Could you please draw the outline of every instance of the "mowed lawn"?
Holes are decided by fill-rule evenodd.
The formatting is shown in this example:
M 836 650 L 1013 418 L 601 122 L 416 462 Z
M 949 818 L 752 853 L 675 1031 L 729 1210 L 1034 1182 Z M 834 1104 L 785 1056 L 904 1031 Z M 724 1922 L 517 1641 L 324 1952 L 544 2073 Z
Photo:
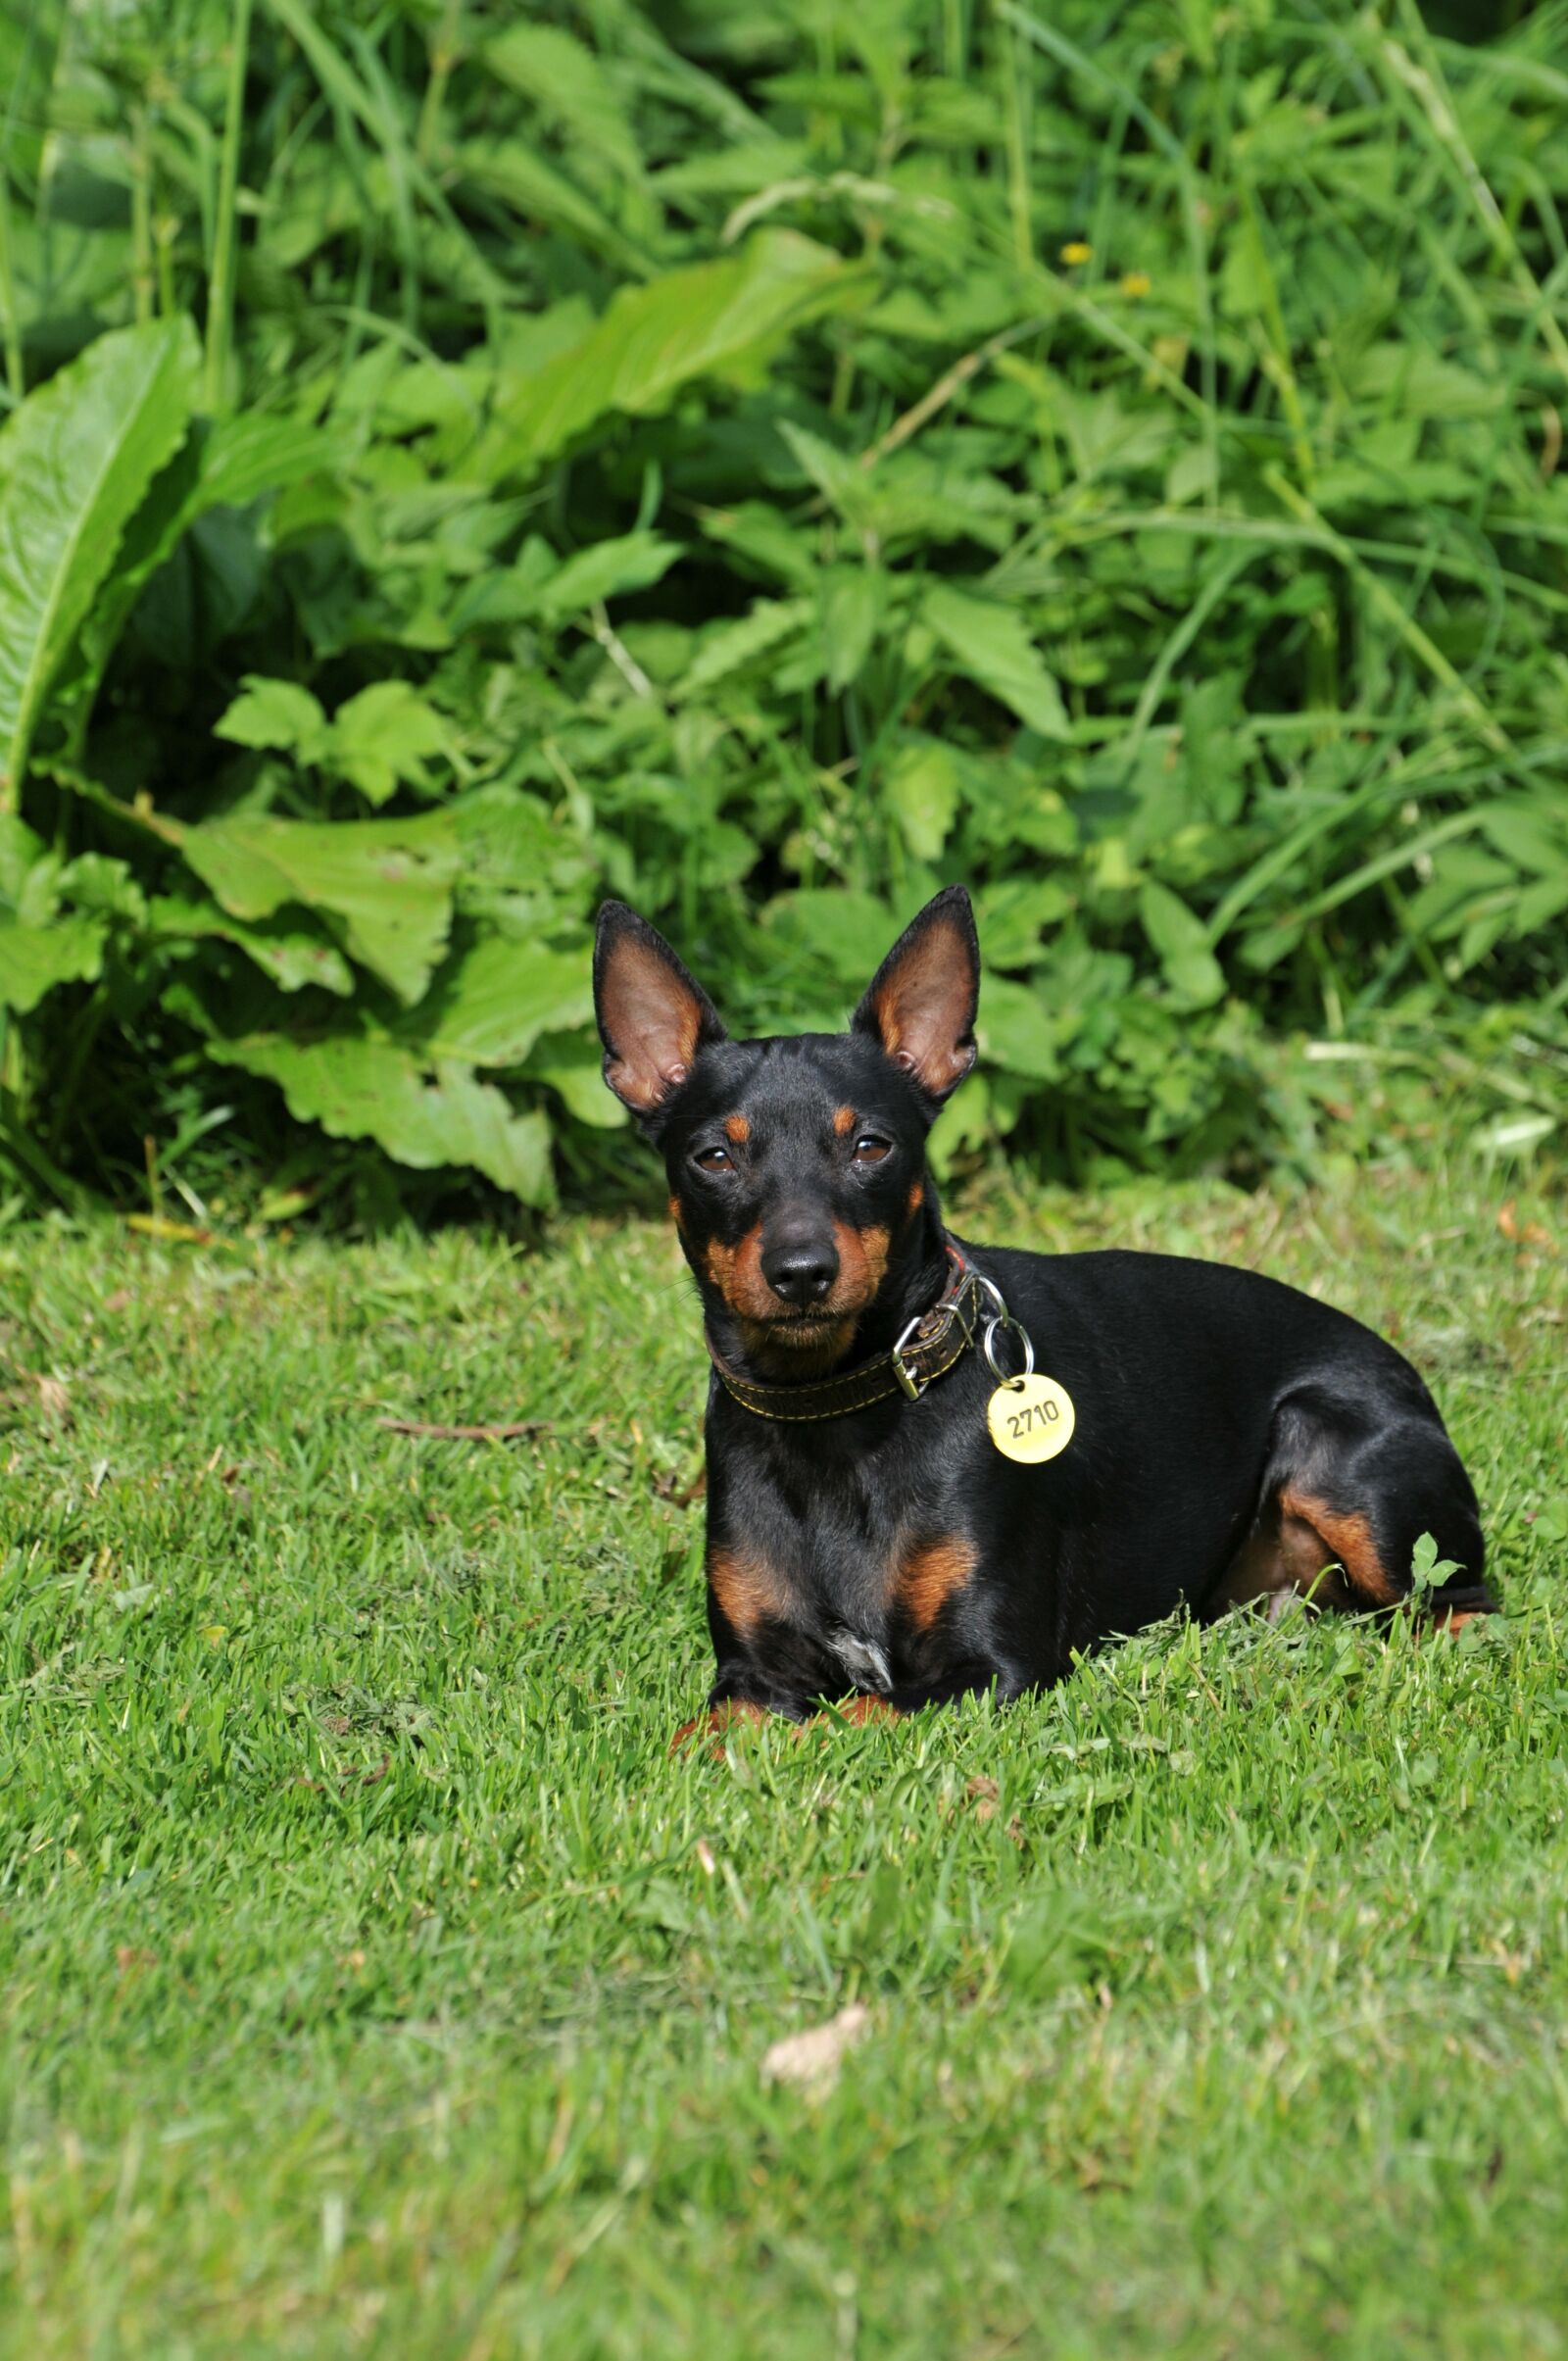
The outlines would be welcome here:
M 1568 1233 L 1560 1205 L 1497 1182 L 1373 1174 L 1327 1197 L 1142 1191 L 1076 1200 L 998 1186 L 970 1234 L 1056 1248 L 1116 1242 L 1255 1261 L 1390 1329 L 1427 1371 L 1482 1492 L 1506 1619 L 1449 1640 L 1309 1616 L 1148 1634 L 1029 1705 L 739 1738 L 722 1763 L 665 1751 L 708 1679 L 697 1475 L 704 1357 L 667 1238 L 642 1223 L 563 1220 L 542 1255 L 464 1232 L 351 1248 L 15 1227 L 0 1236 L 0 1346 L 5 1351 L 3 1845 L 4 2350 L 21 2355 L 1152 2355 L 1568 2353 Z M 760 2072 L 770 2043 L 858 2003 L 869 2012 L 835 2088 L 811 2094 Z M 508 1441 L 400 1436 L 395 1420 L 540 1423 Z

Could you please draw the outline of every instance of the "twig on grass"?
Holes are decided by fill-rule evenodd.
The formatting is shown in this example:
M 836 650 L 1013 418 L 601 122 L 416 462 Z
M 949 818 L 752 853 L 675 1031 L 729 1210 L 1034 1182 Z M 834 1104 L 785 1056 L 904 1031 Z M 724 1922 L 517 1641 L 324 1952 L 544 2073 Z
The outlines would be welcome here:
M 541 1420 L 466 1424 L 420 1421 L 382 1416 L 375 1421 L 382 1430 L 415 1438 L 451 1440 L 503 1441 L 526 1438 L 550 1431 L 552 1422 Z

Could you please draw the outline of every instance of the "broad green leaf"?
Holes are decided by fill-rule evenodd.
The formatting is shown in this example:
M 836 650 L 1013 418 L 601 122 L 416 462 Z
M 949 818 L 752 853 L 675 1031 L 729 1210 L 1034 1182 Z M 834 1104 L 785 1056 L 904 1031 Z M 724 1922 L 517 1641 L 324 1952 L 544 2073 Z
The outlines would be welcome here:
M 113 572 L 97 593 L 59 693 L 73 699 L 91 697 L 142 590 L 172 555 L 185 535 L 216 509 L 246 507 L 266 494 L 327 472 L 344 464 L 351 448 L 344 437 L 303 422 L 248 413 L 205 426 L 199 422 L 170 464 L 161 470 L 126 528 Z
M 149 906 L 149 922 L 155 937 L 170 941 L 220 938 L 237 945 L 281 990 L 294 992 L 314 985 L 345 999 L 352 997 L 355 986 L 354 972 L 336 946 L 301 925 L 275 921 L 247 922 L 236 918 L 213 903 L 180 896 L 156 897 Z
M 1141 888 L 1139 910 L 1145 933 L 1159 958 L 1168 983 L 1184 1005 L 1194 1008 L 1209 1006 L 1224 995 L 1224 974 L 1208 946 L 1204 923 L 1168 888 L 1154 880 L 1146 880 Z
M 839 693 L 858 677 L 868 655 L 887 603 L 886 587 L 868 566 L 833 568 L 823 581 L 821 593 L 821 626 L 826 650 L 826 677 L 829 690 Z
M 594 1129 L 623 1129 L 629 1120 L 626 1109 L 606 1085 L 603 1070 L 603 1052 L 596 1035 L 585 1033 L 580 1035 L 551 1034 L 541 1037 L 525 1067 L 526 1079 L 542 1082 L 558 1093 L 573 1118 Z
M 94 979 L 100 973 L 116 888 L 124 864 L 90 855 L 73 864 L 89 910 L 64 912 L 59 908 L 62 889 L 71 872 L 17 814 L 0 814 L 0 1005 L 20 1013 L 28 1013 L 49 991 L 62 982 Z
M 42 5 L 17 5 L 0 6 L 0 184 L 8 175 L 24 182 L 36 181 L 50 110 L 49 99 L 59 47 L 69 12 L 55 0 L 44 0 Z
M 354 452 L 351 438 L 342 431 L 262 412 L 249 412 L 211 423 L 196 440 L 196 469 L 189 514 L 200 513 L 220 505 L 244 507 L 270 492 L 314 476 L 329 474 L 346 465 Z
M 1069 736 L 1067 719 L 1056 682 L 1045 665 L 1018 612 L 941 583 L 927 591 L 921 610 L 924 619 L 962 670 L 1042 737 L 1060 740 Z
M 327 719 L 319 703 L 311 692 L 294 682 L 248 674 L 241 693 L 213 726 L 215 735 L 248 748 L 292 751 L 306 765 L 318 762 L 327 741 Z
M 545 621 L 558 624 L 600 601 L 656 585 L 684 553 L 681 545 L 648 532 L 634 533 L 598 542 L 570 557 L 539 590 L 537 611 Z
M 510 25 L 478 52 L 483 65 L 569 133 L 573 144 L 602 157 L 627 179 L 641 177 L 641 160 L 631 125 L 597 56 L 571 34 L 554 25 L 521 22 Z
M 296 1119 L 318 1122 L 332 1137 L 374 1139 L 398 1161 L 414 1168 L 471 1167 L 529 1205 L 547 1204 L 553 1194 L 547 1119 L 537 1111 L 515 1114 L 502 1092 L 460 1065 L 437 1065 L 431 1081 L 416 1055 L 390 1041 L 347 1034 L 308 1043 L 273 1033 L 210 1045 L 213 1058 L 278 1083 Z
M 194 402 L 198 357 L 194 330 L 184 318 L 107 333 L 23 404 L 0 429 L 0 804 L 15 803 L 49 691 L 112 566 L 125 527 L 155 475 L 184 439 Z
M 1480 813 L 1481 830 L 1499 853 L 1544 877 L 1561 878 L 1568 867 L 1568 803 L 1557 797 L 1555 807 L 1544 796 L 1538 802 L 1504 801 L 1488 805 Z
M 127 862 L 109 855 L 89 853 L 80 855 L 60 869 L 58 880 L 59 897 L 75 910 L 125 920 L 137 926 L 146 918 L 146 899 Z
M 829 250 L 792 232 L 774 230 L 758 234 L 740 255 L 666 272 L 649 284 L 617 291 L 605 314 L 584 338 L 526 375 L 503 374 L 497 396 L 497 422 L 473 464 L 490 477 L 526 471 L 548 460 L 610 410 L 643 417 L 661 410 L 681 386 L 700 376 L 757 368 L 792 331 L 859 297 L 867 278 Z
M 851 524 L 863 529 L 869 526 L 876 502 L 872 476 L 858 467 L 852 457 L 827 440 L 791 420 L 780 420 L 779 432 L 811 484 Z
M 942 851 L 956 812 L 958 797 L 958 767 L 951 751 L 937 740 L 907 741 L 894 757 L 883 789 L 883 800 L 896 820 L 910 852 L 920 861 L 935 861 Z
M 765 910 L 766 924 L 782 955 L 796 963 L 795 988 L 815 998 L 866 985 L 897 929 L 889 909 L 879 898 L 858 891 L 806 888 L 777 897 Z
M 726 510 L 706 510 L 699 518 L 705 536 L 735 553 L 742 562 L 741 572 L 753 568 L 765 579 L 777 581 L 801 593 L 814 590 L 817 569 L 815 549 L 810 535 L 790 525 L 780 511 L 760 501 L 743 501 Z
M 452 815 L 443 810 L 411 819 L 315 823 L 246 813 L 174 831 L 183 857 L 227 911 L 242 919 L 265 919 L 291 902 L 318 910 L 340 924 L 346 949 L 408 1005 L 419 999 L 445 947 L 451 919 L 453 882 L 461 861 Z
M 698 697 L 760 658 L 812 618 L 812 605 L 808 600 L 758 601 L 746 615 L 710 627 L 691 665 L 674 694 L 682 700 Z
M 1040 1081 L 1055 1080 L 1060 1071 L 1055 1035 L 1038 990 L 1006 978 L 988 976 L 983 988 L 975 1034 L 983 1061 L 1004 1070 Z
M 425 761 L 448 752 L 448 729 L 436 710 L 406 681 L 390 680 L 371 684 L 338 708 L 331 726 L 329 756 L 331 765 L 374 806 L 386 803 L 400 784 L 421 784 L 426 777 Z
M 637 277 L 646 278 L 653 266 L 650 256 L 573 180 L 518 139 L 465 141 L 457 159 L 463 175 L 477 188 L 499 198 L 518 214 L 569 232 L 617 268 Z
M 15 911 L 20 910 L 29 886 L 45 857 L 45 848 L 42 838 L 16 813 L 0 812 L 0 904 Z M 45 913 L 53 908 L 52 897 L 39 907 Z
M 418 1040 L 426 1056 L 497 1067 L 514 1066 L 527 1057 L 541 1033 L 588 1022 L 592 1014 L 591 957 L 586 940 L 581 954 L 567 954 L 491 934 L 445 968 L 426 1004 L 409 1017 L 404 1038 Z
M 1008 969 L 1031 967 L 1039 958 L 1043 930 L 1066 917 L 1071 906 L 1070 895 L 1058 878 L 1022 876 L 1000 879 L 980 889 L 975 896 L 975 913 L 985 967 Z
M 514 787 L 493 784 L 454 801 L 448 808 L 463 859 L 457 887 L 465 906 L 475 892 L 484 895 L 537 892 L 548 888 L 573 898 L 590 873 L 587 849 L 564 817 L 558 817 L 541 799 Z
M 0 1004 L 19 1013 L 30 1012 L 50 990 L 63 982 L 94 979 L 100 974 L 108 928 L 102 917 L 83 915 L 57 915 L 44 927 L 28 926 L 8 912 L 0 911 Z

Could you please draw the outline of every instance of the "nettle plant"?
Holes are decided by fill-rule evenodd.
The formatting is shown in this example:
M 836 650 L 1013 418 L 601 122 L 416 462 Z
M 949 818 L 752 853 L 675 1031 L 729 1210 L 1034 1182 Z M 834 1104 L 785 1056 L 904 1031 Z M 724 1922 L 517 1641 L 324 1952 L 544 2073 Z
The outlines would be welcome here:
M 1470 49 L 1430 34 L 1409 0 L 1308 27 L 1274 6 L 1098 9 L 825 4 L 804 19 L 691 0 L 679 28 L 626 2 L 543 16 L 294 0 L 153 7 L 0 18 L 0 309 L 10 413 L 0 434 L 0 1140 L 38 1195 L 209 1187 L 203 1172 L 284 1167 L 290 1204 L 368 1171 L 477 1176 L 529 1205 L 625 1168 L 588 1017 L 588 926 L 606 891 L 648 910 L 755 1028 L 841 1022 L 874 941 L 951 879 L 972 886 L 987 963 L 980 1078 L 946 1121 L 950 1162 L 1006 1144 L 1069 1172 L 1173 1159 L 1236 1170 L 1433 1123 L 1435 1088 L 1459 1090 L 1489 1145 L 1527 1148 L 1559 1122 L 1568 1051 L 1568 674 L 1556 647 L 1568 597 L 1563 86 L 1548 65 L 1558 10 Z

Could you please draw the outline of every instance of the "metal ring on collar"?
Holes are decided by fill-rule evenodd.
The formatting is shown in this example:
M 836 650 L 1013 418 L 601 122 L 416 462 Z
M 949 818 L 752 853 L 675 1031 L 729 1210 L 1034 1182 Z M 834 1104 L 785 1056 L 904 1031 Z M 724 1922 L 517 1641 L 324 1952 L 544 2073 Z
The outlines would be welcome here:
M 1007 1321 L 1010 1317 L 1004 1299 L 996 1283 L 970 1265 L 969 1275 L 976 1288 L 984 1292 L 994 1305 L 996 1320 Z
M 1034 1366 L 1034 1353 L 1031 1338 L 1020 1323 L 1004 1311 L 987 1324 L 982 1341 L 984 1356 L 993 1375 L 1002 1384 L 1013 1383 L 1032 1374 Z M 1018 1372 L 1008 1372 L 999 1362 L 995 1349 L 995 1342 L 999 1330 L 1008 1330 L 1020 1337 L 1024 1357 L 1024 1367 Z

